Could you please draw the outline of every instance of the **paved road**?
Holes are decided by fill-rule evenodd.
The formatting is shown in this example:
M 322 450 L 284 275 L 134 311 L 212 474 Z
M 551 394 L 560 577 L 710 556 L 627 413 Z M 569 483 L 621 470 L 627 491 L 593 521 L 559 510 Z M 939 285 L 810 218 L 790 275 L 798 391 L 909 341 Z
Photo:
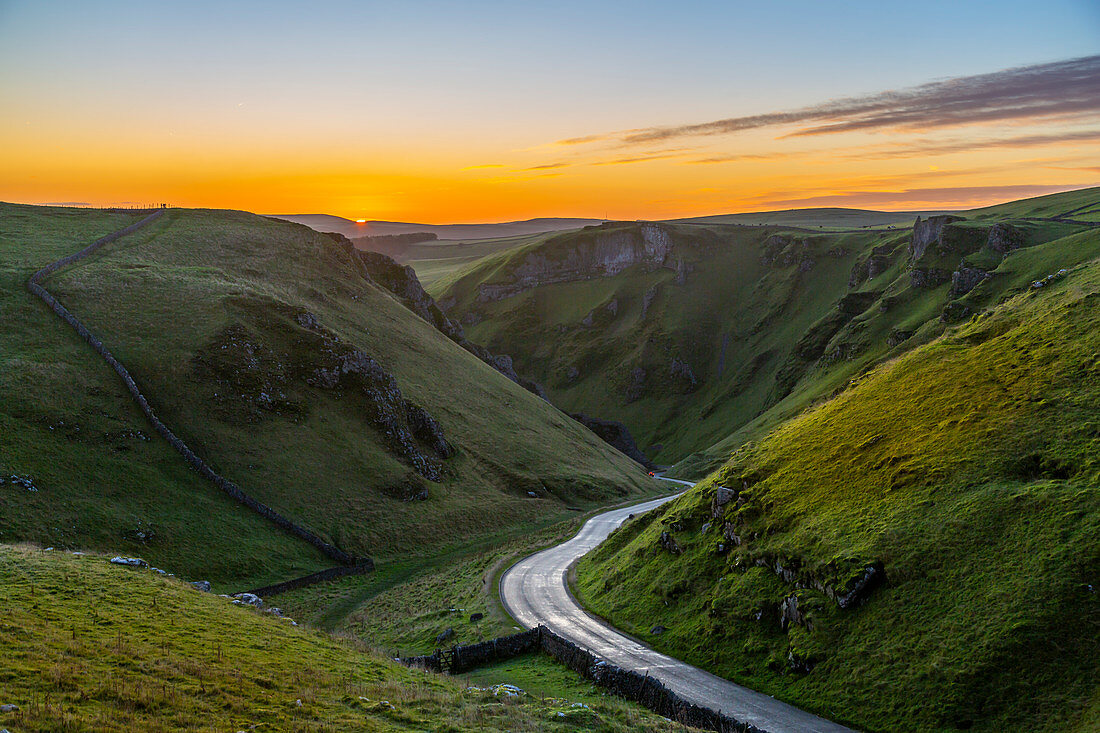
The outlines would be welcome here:
M 851 730 L 763 694 L 735 684 L 649 648 L 586 612 L 571 595 L 566 585 L 566 574 L 570 565 L 601 542 L 630 515 L 651 510 L 674 498 L 677 494 L 606 512 L 591 518 L 571 540 L 528 557 L 510 568 L 501 578 L 500 593 L 503 603 L 514 618 L 527 627 L 543 624 L 599 657 L 623 668 L 645 671 L 691 702 L 718 710 L 744 723 L 750 723 L 770 733 L 837 733 Z M 689 486 L 690 482 L 678 481 Z

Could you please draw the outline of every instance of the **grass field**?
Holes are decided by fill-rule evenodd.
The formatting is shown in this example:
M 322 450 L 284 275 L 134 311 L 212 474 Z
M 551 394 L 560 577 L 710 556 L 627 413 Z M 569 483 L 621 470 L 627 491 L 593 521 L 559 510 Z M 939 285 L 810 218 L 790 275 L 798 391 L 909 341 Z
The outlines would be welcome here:
M 45 285 L 98 335 L 131 371 L 163 419 L 203 457 L 247 492 L 345 549 L 384 560 L 434 554 L 514 528 L 537 527 L 572 515 L 571 507 L 589 507 L 645 492 L 649 480 L 641 469 L 565 416 L 462 350 L 361 275 L 350 257 L 329 238 L 303 227 L 238 212 L 171 210 L 158 221 L 49 279 Z M 66 326 L 21 287 L 32 271 L 133 220 L 128 214 L 3 205 L 3 246 L 5 350 L 1 469 L 35 478 L 38 493 L 0 486 L 0 539 L 140 554 L 161 567 L 237 589 L 302 574 L 328 564 L 311 549 L 233 504 L 197 478 L 148 428 L 111 372 Z M 309 312 L 342 343 L 364 350 L 392 375 L 403 396 L 433 416 L 458 454 L 441 462 L 442 480 L 434 483 L 417 475 L 370 422 L 373 406 L 355 391 L 321 389 L 298 375 L 322 358 L 294 316 Z M 425 501 L 404 501 L 423 488 L 429 493 Z M 243 339 L 255 359 L 237 349 Z M 264 391 L 283 396 L 263 402 Z
M 152 573 L 108 564 L 106 557 L 0 545 L 0 583 L 5 591 L 0 634 L 5 661 L 0 668 L 0 704 L 18 706 L 16 711 L 0 713 L 0 726 L 21 733 L 56 731 L 278 730 L 311 731 L 562 731 L 578 729 L 614 732 L 668 730 L 666 720 L 630 704 L 597 695 L 580 684 L 568 699 L 545 699 L 537 683 L 559 678 L 554 687 L 567 683 L 560 670 L 538 658 L 515 663 L 515 670 L 485 671 L 486 682 L 498 676 L 537 684 L 532 694 L 512 697 L 465 689 L 467 681 L 406 669 L 349 641 L 306 629 Z

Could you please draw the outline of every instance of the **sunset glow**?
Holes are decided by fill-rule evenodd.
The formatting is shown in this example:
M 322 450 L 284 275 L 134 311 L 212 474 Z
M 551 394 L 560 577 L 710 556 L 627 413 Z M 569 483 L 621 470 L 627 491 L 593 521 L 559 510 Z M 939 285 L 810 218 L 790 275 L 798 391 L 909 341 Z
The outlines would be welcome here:
M 922 25 L 904 11 L 866 3 L 865 23 L 854 29 L 830 17 L 825 4 L 799 3 L 799 27 L 779 30 L 783 43 L 752 28 L 781 28 L 786 10 L 700 2 L 695 13 L 627 12 L 627 5 L 598 9 L 566 3 L 551 18 L 491 2 L 462 9 L 431 3 L 429 12 L 372 4 L 196 4 L 154 10 L 143 4 L 9 3 L 0 8 L 0 84 L 6 108 L 0 126 L 0 200 L 36 203 L 110 204 L 142 198 L 183 206 L 237 208 L 266 213 L 329 213 L 351 218 L 438 222 L 504 221 L 542 216 L 656 218 L 805 206 L 842 206 L 894 209 L 966 207 L 1100 183 L 1100 63 L 1094 59 L 1068 71 L 1056 65 L 1100 51 L 1100 13 L 1090 3 L 1065 0 L 1034 7 L 1028 4 L 920 4 L 921 17 L 934 18 L 950 6 L 956 22 L 935 25 L 936 45 L 955 50 L 947 57 L 910 39 Z M 983 38 L 998 38 L 996 45 L 973 44 L 967 14 L 982 15 Z M 1002 98 L 1030 94 L 1023 110 L 1004 109 Z

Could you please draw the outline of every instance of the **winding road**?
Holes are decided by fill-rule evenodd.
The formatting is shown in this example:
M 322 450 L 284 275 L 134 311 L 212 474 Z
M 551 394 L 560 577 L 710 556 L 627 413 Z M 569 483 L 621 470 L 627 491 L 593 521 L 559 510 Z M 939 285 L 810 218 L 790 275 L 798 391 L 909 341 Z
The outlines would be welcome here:
M 692 703 L 710 708 L 771 733 L 837 733 L 851 730 L 763 694 L 733 683 L 649 648 L 584 610 L 569 591 L 566 578 L 570 566 L 599 544 L 631 515 L 649 511 L 675 498 L 676 494 L 605 512 L 590 519 L 572 539 L 528 557 L 511 567 L 500 579 L 500 597 L 511 616 L 528 628 L 542 624 L 600 658 L 626 669 L 646 672 Z M 691 487 L 691 482 L 675 481 Z

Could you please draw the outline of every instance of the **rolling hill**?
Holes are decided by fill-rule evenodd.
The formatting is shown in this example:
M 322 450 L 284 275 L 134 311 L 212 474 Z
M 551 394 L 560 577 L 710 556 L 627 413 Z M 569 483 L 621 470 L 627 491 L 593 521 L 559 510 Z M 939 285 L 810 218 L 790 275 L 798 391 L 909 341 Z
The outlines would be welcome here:
M 159 220 L 47 278 L 43 284 L 125 364 L 161 418 L 206 462 L 249 494 L 351 554 L 386 558 L 431 553 L 512 529 L 545 525 L 581 508 L 637 494 L 649 484 L 645 472 L 578 424 L 485 364 L 372 279 L 367 263 L 349 246 L 307 228 L 239 212 L 168 210 Z M 128 213 L 0 205 L 3 352 L 0 358 L 0 473 L 29 482 L 0 484 L 0 542 L 27 541 L 58 547 L 132 552 L 174 572 L 236 590 L 299 575 L 333 564 L 314 549 L 231 500 L 194 472 L 150 427 L 115 374 L 74 332 L 23 288 L 31 272 L 141 218 Z
M 425 232 L 435 234 L 440 240 L 463 240 L 521 236 L 545 232 L 575 229 L 600 222 L 600 220 L 577 218 L 537 218 L 523 221 L 473 224 L 428 224 L 369 220 L 360 222 L 325 214 L 299 214 L 295 215 L 272 215 L 275 218 L 305 225 L 321 232 L 336 232 L 353 239 L 357 237 Z

